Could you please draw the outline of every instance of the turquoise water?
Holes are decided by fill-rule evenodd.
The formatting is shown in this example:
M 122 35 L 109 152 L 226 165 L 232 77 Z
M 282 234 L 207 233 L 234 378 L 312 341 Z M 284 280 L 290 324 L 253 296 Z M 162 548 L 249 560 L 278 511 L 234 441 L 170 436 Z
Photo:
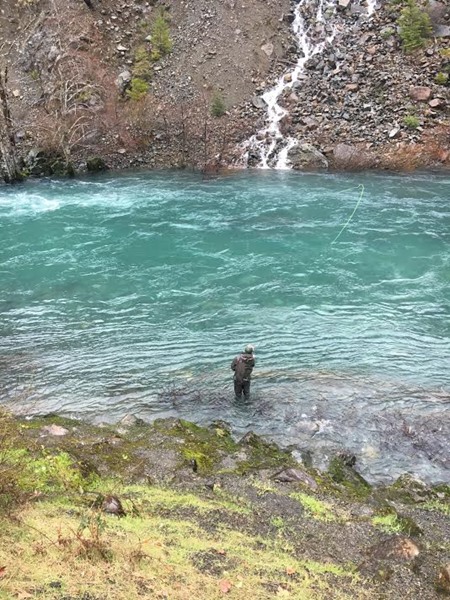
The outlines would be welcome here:
M 245 172 L 208 180 L 190 173 L 160 172 L 77 180 L 29 182 L 22 186 L 0 188 L 0 249 L 1 389 L 5 404 L 28 413 L 54 412 L 111 421 L 130 411 L 148 419 L 163 416 L 180 416 L 205 423 L 217 418 L 232 422 L 236 435 L 252 429 L 285 444 L 316 449 L 319 462 L 338 446 L 358 452 L 362 470 L 379 480 L 411 467 L 426 478 L 440 479 L 449 465 L 442 445 L 448 433 L 450 386 L 450 177 L 433 175 L 306 175 L 287 172 Z M 245 405 L 233 402 L 229 363 L 247 341 L 256 344 L 257 364 L 251 402 Z M 436 448 L 424 450 L 436 421 L 445 429 L 433 433 Z

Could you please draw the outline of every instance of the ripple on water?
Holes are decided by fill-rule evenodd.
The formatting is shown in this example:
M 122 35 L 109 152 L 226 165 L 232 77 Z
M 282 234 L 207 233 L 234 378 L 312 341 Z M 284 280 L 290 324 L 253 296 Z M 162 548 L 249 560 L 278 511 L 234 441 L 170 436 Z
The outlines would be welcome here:
M 435 176 L 307 175 L 292 173 L 242 173 L 208 182 L 188 173 L 152 173 L 117 177 L 110 174 L 86 180 L 28 182 L 24 186 L 0 189 L 0 314 L 1 318 L 0 389 L 18 411 L 61 413 L 113 421 L 131 410 L 146 418 L 177 416 L 206 423 L 219 417 L 231 422 L 237 435 L 252 428 L 284 444 L 313 448 L 318 462 L 341 446 L 359 454 L 361 470 L 375 481 L 412 468 L 425 479 L 438 480 L 445 475 L 448 432 L 450 321 L 448 195 L 450 180 Z M 248 341 L 257 345 L 257 368 L 250 403 L 232 401 L 230 360 Z M 348 222 L 360 197 L 361 182 L 365 189 L 357 210 Z

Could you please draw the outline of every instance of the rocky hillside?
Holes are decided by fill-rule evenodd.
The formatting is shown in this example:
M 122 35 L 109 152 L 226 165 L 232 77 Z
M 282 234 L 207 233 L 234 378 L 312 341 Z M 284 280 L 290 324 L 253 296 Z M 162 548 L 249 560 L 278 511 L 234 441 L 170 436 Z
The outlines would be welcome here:
M 33 175 L 98 168 L 185 166 L 209 169 L 236 163 L 240 157 L 239 145 L 264 126 L 267 113 L 259 95 L 284 75 L 288 80 L 299 51 L 291 29 L 294 4 L 286 0 L 163 0 L 3 0 L 0 9 L 0 65 L 11 116 L 9 135 L 26 172 Z M 424 47 L 407 54 L 402 48 L 398 25 L 401 1 L 381 2 L 369 17 L 367 7 L 356 0 L 343 0 L 324 8 L 324 22 L 315 22 L 316 1 L 312 0 L 303 5 L 302 16 L 312 32 L 333 27 L 333 41 L 306 63 L 304 72 L 280 102 L 289 110 L 281 125 L 283 133 L 299 140 L 290 158 L 296 168 L 383 168 L 408 169 L 423 166 L 449 165 L 448 73 L 450 60 L 450 25 L 448 5 L 433 0 L 428 7 L 434 30 Z M 169 45 L 165 46 L 157 28 L 162 21 L 167 28 Z M 0 122 L 5 140 L 8 132 L 4 112 Z M 249 165 L 258 164 L 258 157 L 250 155 Z

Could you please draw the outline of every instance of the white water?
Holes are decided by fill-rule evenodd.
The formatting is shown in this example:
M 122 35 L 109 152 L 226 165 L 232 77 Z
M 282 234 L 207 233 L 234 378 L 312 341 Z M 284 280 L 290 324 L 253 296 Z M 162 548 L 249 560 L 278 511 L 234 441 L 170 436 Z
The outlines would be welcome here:
M 266 125 L 248 140 L 244 144 L 244 164 L 247 165 L 250 153 L 260 156 L 259 168 L 267 169 L 271 168 L 286 169 L 290 168 L 288 155 L 290 150 L 298 144 L 298 140 L 290 136 L 284 136 L 280 128 L 281 120 L 289 114 L 288 109 L 279 104 L 297 84 L 305 70 L 305 63 L 315 55 L 320 54 L 332 43 L 336 33 L 336 25 L 327 26 L 324 15 L 329 8 L 335 13 L 336 4 L 335 0 L 318 0 L 314 18 L 306 19 L 302 14 L 303 10 L 311 8 L 314 3 L 309 0 L 300 0 L 294 11 L 293 29 L 299 50 L 299 56 L 296 66 L 282 75 L 275 86 L 261 96 L 267 107 Z M 368 0 L 367 9 L 367 16 L 372 15 L 375 10 L 376 0 Z M 327 36 L 327 29 L 332 31 Z

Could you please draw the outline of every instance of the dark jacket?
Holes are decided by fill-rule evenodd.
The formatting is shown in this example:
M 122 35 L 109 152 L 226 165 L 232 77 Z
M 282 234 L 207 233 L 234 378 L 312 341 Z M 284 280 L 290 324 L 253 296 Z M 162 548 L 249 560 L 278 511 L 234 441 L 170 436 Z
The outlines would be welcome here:
M 252 371 L 255 365 L 255 360 L 253 354 L 242 353 L 234 358 L 231 364 L 231 369 L 235 372 L 234 377 L 235 380 L 238 381 L 250 380 Z

